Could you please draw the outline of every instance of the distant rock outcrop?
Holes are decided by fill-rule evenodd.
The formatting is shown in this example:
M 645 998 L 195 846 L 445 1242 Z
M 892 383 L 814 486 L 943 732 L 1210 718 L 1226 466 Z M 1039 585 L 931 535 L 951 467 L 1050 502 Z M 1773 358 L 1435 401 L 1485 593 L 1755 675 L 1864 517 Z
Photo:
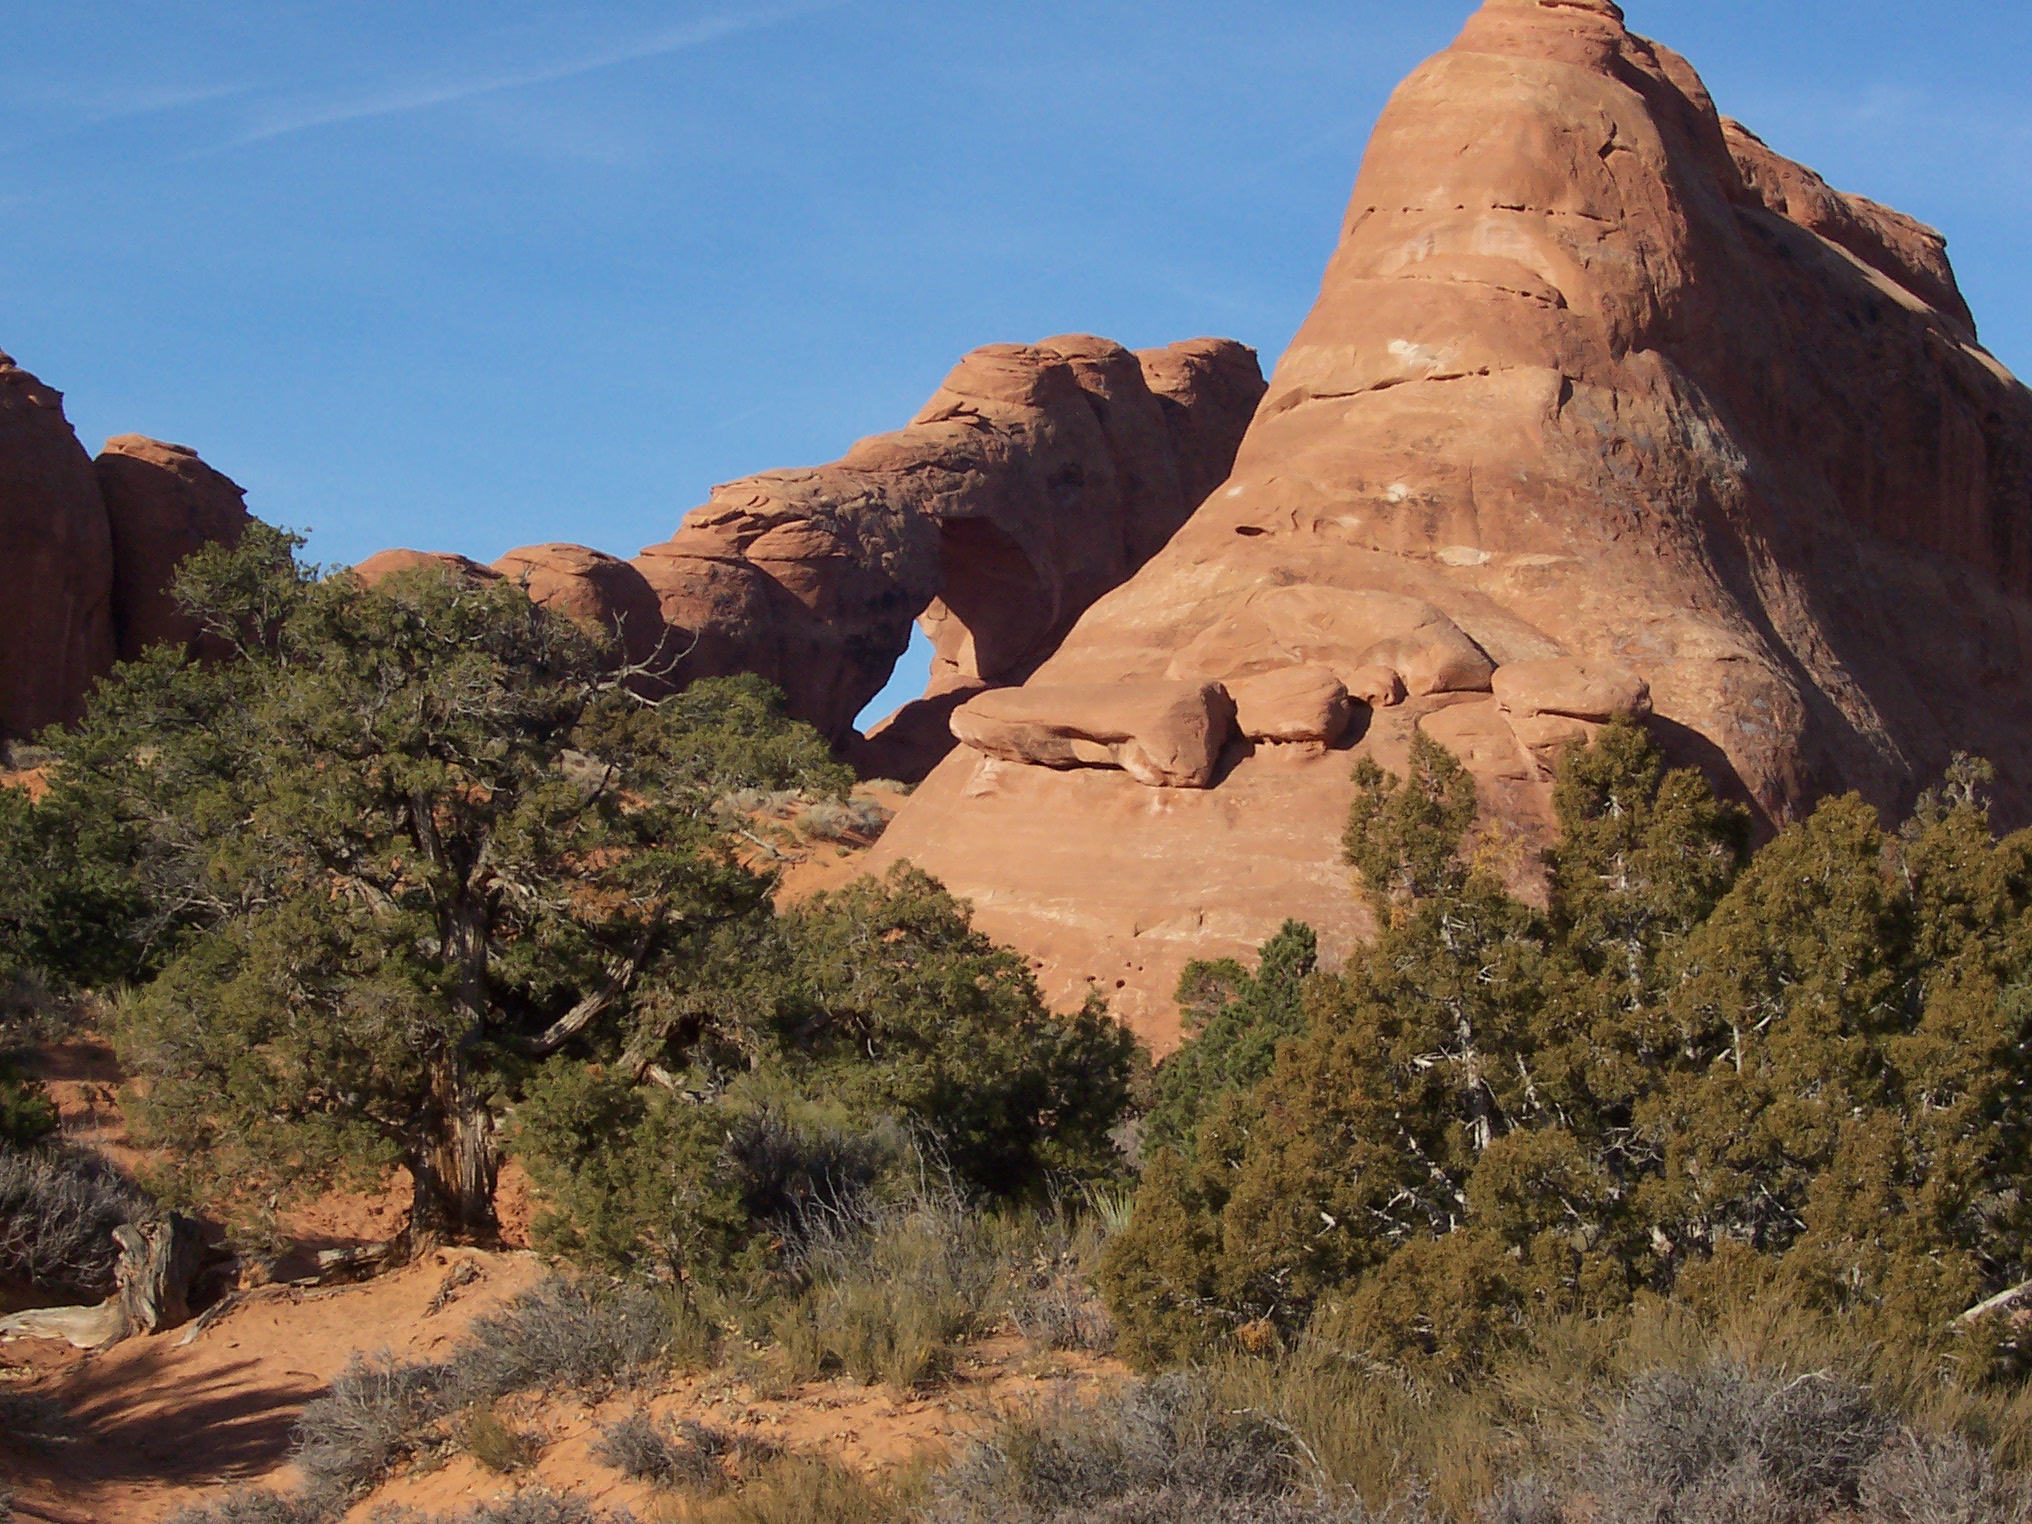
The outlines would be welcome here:
M 615 637 L 618 654 L 632 666 L 657 667 L 664 656 L 675 657 L 671 637 L 661 617 L 657 595 L 635 566 L 610 554 L 570 544 L 556 543 L 513 549 L 493 563 L 492 569 L 522 587 L 534 602 L 557 609 L 581 623 L 604 630 Z
M 0 602 L 0 737 L 24 737 L 77 714 L 92 681 L 111 667 L 115 650 L 112 598 L 113 553 L 106 513 L 90 459 L 64 417 L 61 395 L 0 353 L 0 561 L 9 589 Z
M 716 487 L 669 541 L 647 547 L 630 563 L 577 545 L 551 544 L 513 551 L 486 569 L 462 556 L 404 550 L 381 552 L 353 569 L 369 582 L 425 560 L 519 580 L 540 600 L 622 632 L 629 660 L 650 666 L 670 688 L 704 677 L 753 672 L 783 688 L 790 714 L 819 728 L 867 775 L 917 780 L 953 747 L 952 711 L 979 692 L 1021 681 L 1048 656 L 1082 613 L 1157 552 L 1226 473 L 1265 385 L 1253 350 L 1228 340 L 1200 339 L 1135 354 L 1108 340 L 1075 334 L 1029 346 L 992 345 L 966 355 L 906 429 L 862 440 L 830 466 L 772 471 Z M 886 683 L 917 621 L 937 652 L 928 692 L 863 738 L 853 720 Z
M 119 660 L 132 661 L 150 646 L 165 643 L 188 645 L 198 637 L 195 621 L 178 609 L 170 589 L 177 566 L 194 551 L 209 542 L 237 543 L 250 520 L 244 505 L 245 491 L 223 474 L 206 465 L 190 447 L 125 434 L 109 440 L 93 464 L 110 531 L 112 555 L 112 603 Z
M 659 596 L 663 617 L 680 638 L 680 678 L 757 671 L 785 688 L 791 711 L 842 744 L 851 741 L 853 718 L 882 687 L 919 619 L 937 651 L 925 712 L 906 712 L 857 749 L 866 770 L 917 777 L 952 745 L 944 720 L 958 701 L 984 688 L 1020 681 L 1053 651 L 1079 615 L 1159 550 L 1225 473 L 1264 387 L 1253 351 L 1227 340 L 1198 340 L 1135 354 L 1105 339 L 1070 335 L 1031 346 L 995 345 L 968 354 L 905 430 L 863 440 L 832 466 L 765 473 L 716 488 L 669 542 L 646 548 L 634 563 Z
M 1248 951 L 1291 915 L 1314 922 L 1330 957 L 1368 930 L 1337 857 L 1353 747 L 1400 768 L 1414 726 L 1446 742 L 1479 775 L 1493 860 L 1528 866 L 1549 817 L 1549 773 L 1562 747 L 1617 711 L 1644 714 L 1673 757 L 1699 763 L 1771 827 L 1843 788 L 1897 809 L 1963 748 L 1995 760 L 2001 821 L 2032 820 L 2032 395 L 1980 346 L 1938 235 L 1902 215 L 1837 191 L 1721 117 L 1684 59 L 1629 32 L 1610 0 L 1488 0 L 1455 43 L 1404 82 L 1377 125 L 1318 304 L 1280 362 L 1228 480 L 1135 576 L 1093 605 L 1018 695 L 996 697 L 1035 734 L 1077 693 L 1079 735 L 1131 730 L 1153 684 L 1222 684 L 1242 716 L 1204 787 L 1158 787 L 1105 746 L 1053 750 L 976 729 L 907 802 L 870 865 L 910 857 L 976 903 L 981 927 L 1036 958 L 1053 998 L 1072 1005 L 1092 987 L 1161 1046 L 1174 1039 L 1171 988 L 1185 959 Z M 1330 712 L 1333 680 L 1362 704 L 1338 741 L 1281 739 L 1253 686 L 1281 673 L 1278 704 Z

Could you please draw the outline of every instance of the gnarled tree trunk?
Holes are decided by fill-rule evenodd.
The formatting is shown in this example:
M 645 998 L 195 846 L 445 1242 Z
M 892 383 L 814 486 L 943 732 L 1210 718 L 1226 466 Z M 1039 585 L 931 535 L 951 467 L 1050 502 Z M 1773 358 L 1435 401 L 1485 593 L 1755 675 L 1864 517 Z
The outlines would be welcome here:
M 453 1049 L 433 1060 L 425 1129 L 410 1159 L 414 1183 L 410 1232 L 412 1252 L 445 1237 L 486 1243 L 499 1234 L 494 1200 L 499 1165 L 492 1116 L 473 1081 L 463 1052 Z

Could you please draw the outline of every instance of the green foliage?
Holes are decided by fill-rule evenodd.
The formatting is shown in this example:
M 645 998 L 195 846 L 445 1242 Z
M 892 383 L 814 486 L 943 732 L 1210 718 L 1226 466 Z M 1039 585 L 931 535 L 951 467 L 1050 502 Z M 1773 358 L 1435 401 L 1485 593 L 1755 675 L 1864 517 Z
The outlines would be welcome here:
M 1131 1357 L 1151 1366 L 1201 1354 L 1225 1341 L 1311 1338 L 1430 1379 L 1463 1382 L 1548 1318 L 1607 1316 L 1657 1293 L 1705 1304 L 1762 1286 L 1855 1321 L 1901 1349 L 1947 1348 L 1973 1374 L 2017 1361 L 2017 1335 L 1953 1322 L 1964 1307 L 2032 1275 L 2026 1204 L 2026 1081 L 2032 1078 L 2032 834 L 1993 840 L 1974 769 L 1964 768 L 1892 839 L 1859 799 L 1831 799 L 1744 864 L 1744 823 L 1691 773 L 1667 773 L 1637 727 L 1619 723 L 1563 761 L 1555 794 L 1562 827 L 1544 913 L 1516 901 L 1462 860 L 1462 775 L 1429 751 L 1414 755 L 1413 783 L 1361 776 L 1346 847 L 1387 924 L 1338 974 L 1307 980 L 1305 1033 L 1282 1046 L 1268 1076 L 1202 1110 L 1192 1151 L 1161 1151 L 1146 1174 L 1129 1228 L 1109 1246 L 1102 1279 Z
M 1473 779 L 1459 761 L 1421 730 L 1413 730 L 1407 780 L 1385 772 L 1372 758 L 1363 757 L 1354 770 L 1355 796 L 1343 841 L 1344 860 L 1355 869 L 1361 886 L 1381 911 L 1458 887 L 1466 872 L 1457 852 L 1462 838 L 1475 819 L 1476 795 Z
M 1156 1074 L 1156 1097 L 1145 1119 L 1145 1147 L 1169 1146 L 1191 1153 L 1200 1121 L 1215 1098 L 1231 1090 L 1249 1090 L 1270 1072 L 1280 1041 L 1303 1035 L 1306 1027 L 1300 989 L 1317 964 L 1317 935 L 1304 924 L 1289 920 L 1259 951 L 1257 972 L 1252 976 L 1234 959 L 1188 962 L 1175 993 L 1187 1042 Z
M 17 1065 L 0 1055 L 0 1143 L 18 1149 L 30 1147 L 41 1141 L 56 1129 L 59 1119 L 56 1109 L 40 1081 L 21 1072 Z
M 123 1061 L 148 1082 L 135 1108 L 146 1138 L 174 1150 L 184 1191 L 214 1200 L 304 1191 L 399 1160 L 416 1178 L 415 1227 L 485 1232 L 491 1224 L 494 1110 L 531 1059 L 632 1031 L 647 987 L 716 925 L 763 909 L 771 883 L 741 866 L 711 813 L 732 782 L 842 792 L 846 778 L 816 734 L 787 720 L 771 691 L 747 678 L 699 684 L 665 705 L 638 699 L 602 640 L 504 583 L 476 584 L 427 566 L 367 588 L 347 573 L 324 577 L 294 560 L 294 539 L 257 525 L 236 548 L 211 546 L 184 563 L 178 596 L 237 658 L 204 666 L 163 648 L 115 672 L 75 731 L 45 737 L 56 758 L 43 802 L 0 812 L 13 855 L 74 853 L 91 871 L 34 875 L 50 926 L 87 920 L 62 908 L 80 902 L 118 930 L 129 974 L 157 976 L 119 1003 L 117 1033 Z M 104 971 L 103 946 L 73 941 L 28 950 L 79 978 Z
M 745 923 L 702 952 L 681 989 L 665 989 L 650 1062 L 670 1083 L 644 1090 L 619 1068 L 559 1058 L 531 1076 L 516 1119 L 516 1146 L 550 1205 L 538 1227 L 551 1248 L 615 1269 L 656 1266 L 694 1277 L 746 1281 L 766 1271 L 772 1247 L 799 1240 L 809 1213 L 839 1214 L 914 1173 L 920 1139 L 964 1189 L 997 1199 L 1036 1198 L 1055 1180 L 1105 1178 L 1120 1162 L 1108 1134 L 1127 1105 L 1132 1039 L 1096 1005 L 1068 1017 L 1050 1013 L 1022 961 L 973 930 L 967 908 L 919 871 L 900 865 L 882 880 L 866 879 L 764 921 Z

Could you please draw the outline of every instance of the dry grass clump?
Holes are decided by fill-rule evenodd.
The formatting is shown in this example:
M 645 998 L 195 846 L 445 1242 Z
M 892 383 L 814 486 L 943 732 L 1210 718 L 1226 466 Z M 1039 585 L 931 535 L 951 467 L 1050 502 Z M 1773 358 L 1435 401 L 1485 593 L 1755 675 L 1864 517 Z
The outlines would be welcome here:
M 536 1460 L 542 1448 L 541 1438 L 515 1429 L 503 1419 L 492 1405 L 483 1405 L 475 1408 L 453 1428 L 453 1437 L 458 1446 L 490 1471 L 503 1475 L 522 1470 Z
M 629 1477 L 663 1487 L 703 1491 L 717 1489 L 728 1481 L 724 1459 L 744 1450 L 742 1443 L 719 1429 L 689 1420 L 681 1420 L 668 1430 L 640 1410 L 600 1429 L 600 1437 L 592 1449 L 593 1458 Z
M 281 1494 L 265 1489 L 236 1489 L 212 1500 L 180 1509 L 165 1520 L 163 1524 L 326 1524 L 337 1515 L 338 1509 L 330 1500 L 309 1493 Z
M 863 1382 L 910 1389 L 949 1371 L 958 1345 L 999 1323 L 1011 1270 L 994 1220 L 969 1209 L 957 1192 L 933 1188 L 893 1204 L 866 1203 L 808 1225 L 795 1267 L 805 1288 L 778 1308 L 772 1330 L 797 1379 L 840 1370 Z
M 1111 1230 L 1098 1211 L 1075 1215 L 1059 1210 L 1040 1217 L 1033 1231 L 1034 1242 L 1027 1261 L 1018 1265 L 1012 1278 L 1009 1313 L 1014 1326 L 1036 1350 L 1105 1352 L 1113 1348 L 1116 1335 L 1115 1325 L 1094 1282 L 1100 1255 Z
M 57 1147 L 15 1148 L 0 1146 L 0 1279 L 24 1283 L 50 1295 L 77 1302 L 99 1301 L 114 1290 L 113 1275 L 119 1252 L 111 1233 L 122 1224 L 151 1221 L 159 1211 L 153 1199 L 112 1163 L 94 1152 Z
M 1126 1386 L 1090 1406 L 1064 1396 L 1011 1419 L 934 1480 L 927 1524 L 1067 1524 L 1073 1521 L 1226 1517 L 1270 1520 L 1315 1490 L 1309 1464 L 1286 1430 L 1256 1414 L 1228 1411 L 1205 1379 L 1176 1374 Z
M 854 796 L 844 801 L 822 800 L 810 803 L 797 818 L 797 827 L 807 837 L 815 840 L 837 842 L 853 839 L 870 843 L 880 837 L 893 815 L 891 811 L 869 796 Z
M 321 1398 L 307 1405 L 297 1425 L 296 1461 L 314 1489 L 345 1493 L 370 1484 L 400 1460 L 451 1439 L 497 1470 L 512 1470 L 529 1460 L 529 1438 L 509 1433 L 490 1406 L 510 1393 L 537 1388 L 597 1394 L 638 1386 L 667 1372 L 682 1320 L 668 1300 L 644 1288 L 610 1289 L 553 1280 L 518 1298 L 500 1312 L 478 1320 L 448 1361 L 404 1364 L 388 1355 L 354 1358 Z
M 738 1489 L 692 1506 L 685 1516 L 688 1524 L 892 1524 L 909 1516 L 904 1498 L 833 1462 L 803 1457 L 781 1457 L 763 1465 Z

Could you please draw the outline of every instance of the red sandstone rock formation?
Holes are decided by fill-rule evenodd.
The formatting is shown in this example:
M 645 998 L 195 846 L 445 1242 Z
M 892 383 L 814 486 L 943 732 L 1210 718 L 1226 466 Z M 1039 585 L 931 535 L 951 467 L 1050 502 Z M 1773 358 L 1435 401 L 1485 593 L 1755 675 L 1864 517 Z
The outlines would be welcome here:
M 399 548 L 378 552 L 353 567 L 351 573 L 370 589 L 391 576 L 423 566 L 439 566 L 477 581 L 496 581 L 503 575 L 499 571 L 457 553 L 420 551 Z
M 115 652 L 111 602 L 112 550 L 105 511 L 90 460 L 64 416 L 61 395 L 0 353 L 0 565 L 5 565 L 9 593 L 0 602 L 0 737 L 26 737 L 52 723 L 75 716 L 92 681 L 110 667 Z
M 124 435 L 109 440 L 93 464 L 110 531 L 112 555 L 111 584 L 119 660 L 135 660 L 146 648 L 161 643 L 188 645 L 199 636 L 195 622 L 177 608 L 170 589 L 176 569 L 187 556 L 208 542 L 236 543 L 249 522 L 242 488 L 204 463 L 192 449 L 136 435 Z
M 1895 809 L 1961 748 L 1995 759 L 2004 820 L 2032 819 L 2032 395 L 1979 346 L 1937 233 L 1838 191 L 1720 118 L 1694 71 L 1674 53 L 1629 33 L 1610 0 L 1488 0 L 1452 46 L 1411 75 L 1379 121 L 1318 304 L 1278 366 L 1229 479 L 1138 574 L 1094 605 L 1007 709 L 990 745 L 963 747 L 932 773 L 889 829 L 871 866 L 910 857 L 976 902 L 982 928 L 1035 956 L 1053 997 L 1072 1005 L 1092 986 L 1161 1047 L 1176 1037 L 1170 991 L 1183 960 L 1249 950 L 1292 914 L 1313 921 L 1330 953 L 1366 931 L 1336 852 L 1349 794 L 1350 743 L 1400 767 L 1414 725 L 1445 742 L 1479 775 L 1493 836 L 1523 862 L 1548 816 L 1547 774 L 1561 747 L 1616 711 L 1645 712 L 1673 755 L 1700 763 L 1772 824 L 1846 787 Z M 1056 736 L 1105 732 L 1110 684 L 1128 717 L 1150 684 L 1223 684 L 1246 719 L 1202 788 L 1150 787 L 1103 747 L 1044 755 Z M 1321 671 L 1364 700 L 1340 744 L 1277 741 L 1248 687 L 1287 672 L 1288 697 L 1325 687 Z
M 554 607 L 583 624 L 601 629 L 615 636 L 619 655 L 633 666 L 657 667 L 665 657 L 674 660 L 676 652 L 663 649 L 671 644 L 655 592 L 632 564 L 606 553 L 570 544 L 548 544 L 514 549 L 493 563 L 492 570 L 521 585 L 535 603 Z
M 681 678 L 754 670 L 784 687 L 792 712 L 845 743 L 857 712 L 881 689 L 919 616 L 938 653 L 925 707 L 900 714 L 860 755 L 868 769 L 915 777 L 952 744 L 945 720 L 957 702 L 986 687 L 1022 680 L 1049 654 L 1083 611 L 1157 552 L 1224 473 L 1263 387 L 1252 351 L 1226 340 L 1198 340 L 1136 355 L 1104 339 L 1071 335 L 1032 346 L 994 345 L 967 355 L 905 430 L 860 441 L 841 461 L 816 469 L 772 472 L 719 487 L 667 543 L 647 548 L 634 563 L 660 597 L 663 616 L 685 642 Z

